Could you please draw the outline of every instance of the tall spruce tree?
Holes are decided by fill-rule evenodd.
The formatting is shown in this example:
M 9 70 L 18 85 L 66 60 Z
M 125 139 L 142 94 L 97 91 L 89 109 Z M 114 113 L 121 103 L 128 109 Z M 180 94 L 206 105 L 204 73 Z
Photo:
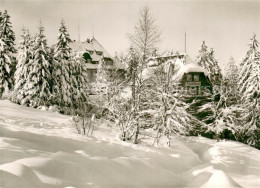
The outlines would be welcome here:
M 198 65 L 205 68 L 209 73 L 209 77 L 213 85 L 214 86 L 218 86 L 221 84 L 222 78 L 221 70 L 218 64 L 218 62 L 214 56 L 214 51 L 212 48 L 209 50 L 205 43 L 205 41 L 203 41 L 201 48 L 196 58 L 196 61 Z
M 236 104 L 239 102 L 238 99 L 238 88 L 239 70 L 235 62 L 233 57 L 231 57 L 228 63 L 228 65 L 225 70 L 225 76 L 223 80 L 223 84 L 226 88 L 225 87 L 225 92 L 226 102 L 227 106 L 232 106 L 230 105 Z
M 242 123 L 244 124 L 243 128 L 244 136 L 244 142 L 257 147 L 260 148 L 260 91 L 260 52 L 258 51 L 258 47 L 259 43 L 256 38 L 255 34 L 251 39 L 250 48 L 240 65 L 241 69 L 239 80 L 240 93 L 241 97 L 241 102 L 243 106 L 243 110 Z
M 72 107 L 75 109 L 80 109 L 87 105 L 87 101 L 88 83 L 88 78 L 87 71 L 85 63 L 85 61 L 83 58 L 73 57 L 71 61 L 69 61 L 69 68 L 71 75 L 71 80 L 70 91 L 72 94 L 71 101 L 72 99 Z
M 0 50 L 0 96 L 1 98 L 4 92 L 8 92 L 13 86 L 13 76 L 15 69 L 16 62 L 14 54 L 16 52 L 15 45 L 15 35 L 12 29 L 12 26 L 10 21 L 10 17 L 7 12 L 5 9 L 4 13 L 0 13 L 0 41 L 1 45 Z
M 24 97 L 21 102 L 22 104 L 26 104 L 33 107 L 36 107 L 40 105 L 49 105 L 49 99 L 51 96 L 51 88 L 50 83 L 51 77 L 50 68 L 51 66 L 49 60 L 49 49 L 48 49 L 46 40 L 44 34 L 44 28 L 40 22 L 39 30 L 38 34 L 36 36 L 33 46 L 33 54 L 30 64 L 31 62 L 30 70 L 27 81 L 24 87 L 25 88 L 25 92 Z
M 6 49 L 11 53 L 16 53 L 17 50 L 15 48 L 15 35 L 12 29 L 11 21 L 10 20 L 10 15 L 9 17 L 8 13 L 6 9 L 3 14 L 2 12 L 0 26 L 0 37 L 2 40 L 6 45 Z
M 20 103 L 21 99 L 23 99 L 24 95 L 24 87 L 27 81 L 28 76 L 30 71 L 30 66 L 32 58 L 32 39 L 30 34 L 29 31 L 24 28 L 22 30 L 21 41 L 19 42 L 18 51 L 18 62 L 17 64 L 14 79 L 15 77 L 15 82 L 14 91 L 15 95 L 13 100 L 16 102 Z
M 72 102 L 71 97 L 70 86 L 71 88 L 71 77 L 70 79 L 71 72 L 70 68 L 69 63 L 71 56 L 71 48 L 68 46 L 71 41 L 70 37 L 67 31 L 67 29 L 63 20 L 62 19 L 61 24 L 59 31 L 58 40 L 54 47 L 53 64 L 53 80 L 54 84 L 53 93 L 56 97 L 56 102 L 61 106 L 70 106 Z
M 229 81 L 233 83 L 234 83 L 234 84 L 238 82 L 238 79 L 239 71 L 235 61 L 233 57 L 232 56 L 229 60 L 228 64 L 225 70 L 225 79 L 231 80 Z
M 70 36 L 65 25 L 64 19 L 63 21 L 62 19 L 61 24 L 59 30 L 58 41 L 56 45 L 55 44 L 55 48 L 54 52 L 55 52 L 54 56 L 55 58 L 68 60 L 70 58 L 71 52 L 71 47 L 70 49 L 69 44 L 71 41 Z

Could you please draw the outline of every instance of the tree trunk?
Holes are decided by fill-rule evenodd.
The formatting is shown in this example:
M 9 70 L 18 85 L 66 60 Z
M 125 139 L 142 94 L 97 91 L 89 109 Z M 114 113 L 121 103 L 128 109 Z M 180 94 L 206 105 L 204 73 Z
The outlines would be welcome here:
M 138 140 L 139 130 L 139 124 L 137 124 L 136 129 L 135 135 L 134 144 L 138 144 Z

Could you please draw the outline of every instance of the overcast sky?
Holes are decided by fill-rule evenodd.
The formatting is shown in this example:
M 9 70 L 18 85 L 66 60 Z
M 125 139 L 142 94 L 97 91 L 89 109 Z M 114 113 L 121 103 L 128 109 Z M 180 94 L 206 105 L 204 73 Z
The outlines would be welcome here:
M 52 0 L 54 1 L 46 0 L 0 0 L 0 10 L 8 9 L 18 41 L 20 39 L 21 29 L 23 26 L 28 27 L 31 32 L 36 33 L 40 18 L 45 28 L 45 34 L 49 44 L 54 44 L 56 40 L 59 26 L 62 17 L 65 21 L 72 39 L 78 40 L 78 19 L 80 27 L 80 38 L 82 41 L 92 37 L 93 31 L 96 39 L 113 55 L 116 51 L 121 52 L 127 49 L 129 45 L 127 37 L 127 33 L 133 32 L 134 26 L 137 22 L 140 8 L 146 5 L 149 6 L 158 26 L 162 29 L 162 41 L 160 45 L 161 51 L 170 50 L 184 52 L 184 34 L 186 28 L 187 36 L 187 53 L 194 59 L 204 39 L 209 47 L 213 47 L 215 51 L 215 55 L 219 60 L 222 65 L 226 64 L 232 55 L 238 62 L 244 55 L 248 49 L 249 40 L 255 32 L 259 41 L 260 39 L 260 1 L 233 1 L 229 0 L 223 1 L 196 0 L 182 1 L 117 1 L 107 0 L 100 1 Z

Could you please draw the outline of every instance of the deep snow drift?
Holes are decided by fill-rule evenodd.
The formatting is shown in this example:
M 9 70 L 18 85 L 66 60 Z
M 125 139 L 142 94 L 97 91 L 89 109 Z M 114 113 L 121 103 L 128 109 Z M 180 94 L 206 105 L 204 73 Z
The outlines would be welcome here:
M 7 101 L 0 101 L 0 187 L 45 187 L 149 187 L 193 187 L 214 188 L 243 187 L 247 188 L 254 187 L 260 187 L 260 151 L 251 147 L 237 142 L 229 141 L 224 141 L 218 142 L 201 137 L 190 137 L 186 138 L 178 137 L 172 139 L 173 143 L 171 149 L 163 146 L 155 147 L 143 144 L 136 145 L 118 140 L 115 132 L 104 124 L 97 126 L 93 136 L 89 137 L 78 135 L 69 117 L 56 113 L 38 110 L 17 105 Z

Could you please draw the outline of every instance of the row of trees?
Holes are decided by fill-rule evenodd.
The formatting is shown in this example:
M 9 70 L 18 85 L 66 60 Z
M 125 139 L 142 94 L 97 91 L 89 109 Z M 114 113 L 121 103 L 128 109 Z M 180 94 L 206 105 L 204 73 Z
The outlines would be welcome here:
M 41 105 L 47 106 L 52 105 L 59 105 L 64 110 L 73 111 L 73 109 L 78 108 L 79 101 L 84 103 L 87 99 L 86 91 L 87 85 L 87 73 L 80 58 L 73 57 L 71 54 L 71 49 L 68 44 L 71 40 L 64 22 L 62 20 L 59 31 L 57 43 L 49 48 L 44 33 L 44 28 L 40 22 L 38 32 L 35 36 L 31 36 L 30 32 L 25 27 L 22 31 L 21 40 L 18 46 L 18 50 L 16 50 L 14 44 L 15 36 L 11 26 L 10 17 L 6 11 L 3 13 L 0 12 L 0 46 L 1 44 L 0 53 L 1 73 L 0 77 L 1 81 L 0 89 L 0 95 L 2 98 L 8 95 L 14 102 L 33 107 L 37 107 Z M 17 61 L 15 57 L 15 52 L 18 52 Z
M 212 111 L 211 120 L 208 125 L 208 129 L 219 137 L 233 139 L 260 148 L 260 71 L 260 53 L 258 49 L 259 44 L 255 34 L 251 39 L 250 47 L 248 51 L 240 64 L 237 66 L 233 58 L 231 58 L 225 71 L 225 77 L 222 78 L 219 73 L 221 69 L 209 59 L 205 61 L 206 58 L 201 58 L 200 53 L 198 56 L 200 61 L 198 64 L 206 68 L 210 73 L 209 75 L 214 86 L 218 86 L 214 96 L 214 100 L 209 103 L 201 107 Z M 201 51 L 206 51 L 205 43 L 203 43 Z

